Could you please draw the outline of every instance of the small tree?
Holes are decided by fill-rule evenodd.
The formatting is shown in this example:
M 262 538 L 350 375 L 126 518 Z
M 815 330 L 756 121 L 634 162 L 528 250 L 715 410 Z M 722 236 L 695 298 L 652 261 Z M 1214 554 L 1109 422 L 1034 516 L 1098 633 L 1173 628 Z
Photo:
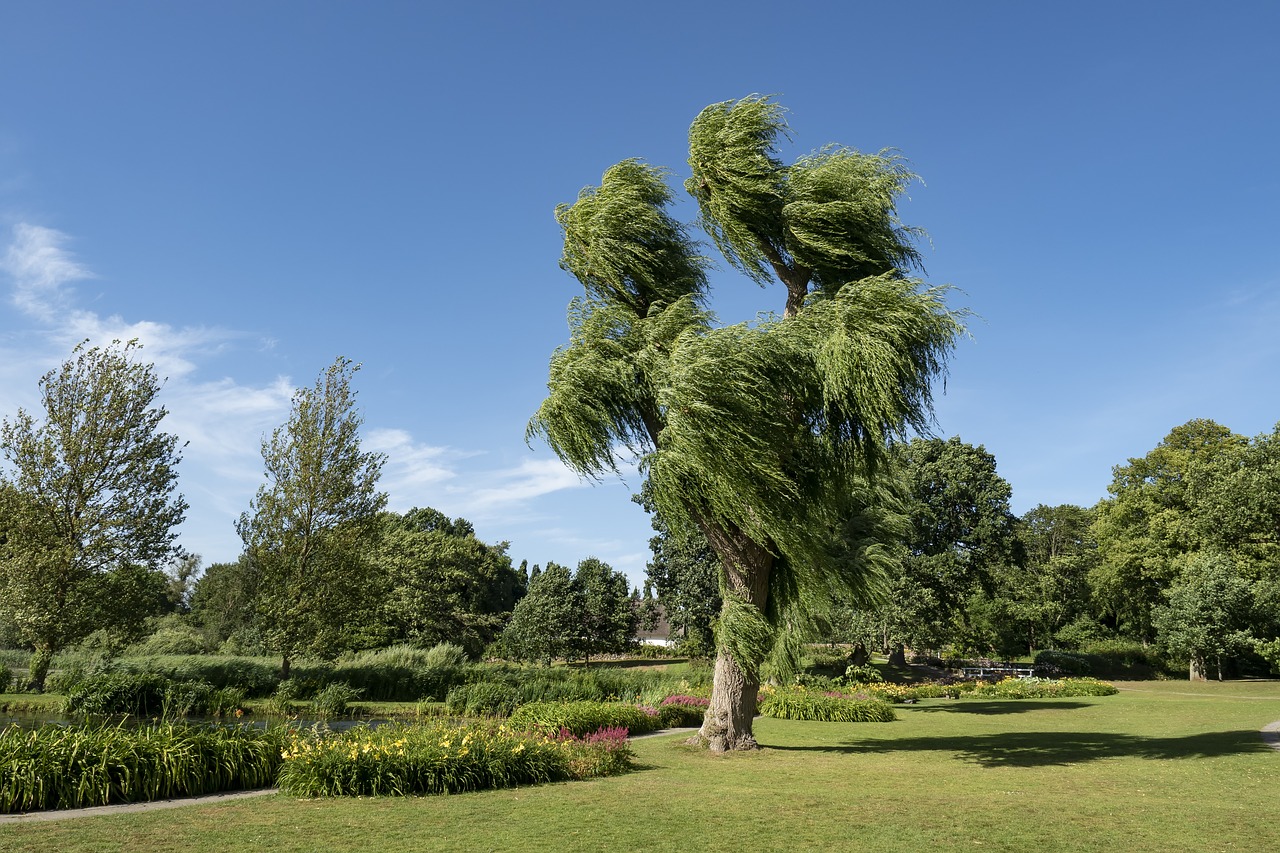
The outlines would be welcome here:
M 511 619 L 501 637 L 502 644 L 510 655 L 518 659 L 541 661 L 548 664 L 556 657 L 567 657 L 573 652 L 579 631 L 582 611 L 581 592 L 575 584 L 568 568 L 549 561 L 545 570 L 531 577 L 527 593 L 515 606 Z
M 165 567 L 182 555 L 174 532 L 185 516 L 187 502 L 176 492 L 179 440 L 159 428 L 167 410 L 154 404 L 162 385 L 151 365 L 136 361 L 137 341 L 88 348 L 86 341 L 75 348 L 72 358 L 40 379 L 43 423 L 21 409 L 0 426 L 0 447 L 10 467 L 0 487 L 0 611 L 15 627 L 22 640 L 34 647 L 30 676 L 36 688 L 42 690 L 53 653 L 102 627 L 134 635 L 147 616 L 164 608 Z
M 377 532 L 378 515 L 386 504 L 386 495 L 376 488 L 385 456 L 361 451 L 359 433 L 361 422 L 350 380 L 359 367 L 341 356 L 317 380 L 313 388 L 302 388 L 294 396 L 289 420 L 261 444 L 267 480 L 236 526 L 258 571 L 257 610 L 266 646 L 281 655 L 283 676 L 288 677 L 292 658 L 304 654 L 330 657 L 349 643 L 350 631 L 369 610 L 371 588 L 366 552 Z
M 631 647 L 635 638 L 637 617 L 635 607 L 629 594 L 626 576 L 598 559 L 591 557 L 579 562 L 574 579 L 574 584 L 578 591 L 581 608 L 576 649 L 587 663 L 593 654 L 621 653 Z

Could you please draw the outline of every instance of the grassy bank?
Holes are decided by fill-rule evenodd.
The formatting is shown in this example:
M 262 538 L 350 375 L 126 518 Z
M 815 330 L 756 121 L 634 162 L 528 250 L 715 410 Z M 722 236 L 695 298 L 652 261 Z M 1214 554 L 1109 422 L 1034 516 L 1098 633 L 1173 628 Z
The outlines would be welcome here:
M 1274 818 L 1274 792 L 1280 788 L 1280 753 L 1263 745 L 1258 729 L 1280 717 L 1280 682 L 1205 684 L 1149 682 L 1128 684 L 1114 697 L 1032 700 L 932 700 L 898 708 L 898 721 L 887 724 L 809 723 L 760 718 L 756 727 L 763 751 L 717 758 L 683 747 L 675 736 L 634 741 L 639 772 L 609 779 L 433 798 L 295 800 L 282 796 L 148 813 L 0 826 L 0 850 L 77 852 L 118 849 L 124 838 L 132 851 L 218 851 L 238 848 L 273 851 L 566 850 L 1008 850 L 1255 850 L 1280 848 L 1280 828 Z

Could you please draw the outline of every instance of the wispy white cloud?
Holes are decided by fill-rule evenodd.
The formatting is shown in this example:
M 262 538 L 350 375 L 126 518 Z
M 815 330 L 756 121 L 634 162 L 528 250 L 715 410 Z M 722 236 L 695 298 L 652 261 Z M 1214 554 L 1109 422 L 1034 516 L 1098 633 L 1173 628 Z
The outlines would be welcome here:
M 69 238 L 55 229 L 19 222 L 13 228 L 13 239 L 0 262 L 0 267 L 13 278 L 12 303 L 24 313 L 43 321 L 52 321 L 70 300 L 68 285 L 72 282 L 94 277 L 92 273 L 72 257 L 63 247 Z

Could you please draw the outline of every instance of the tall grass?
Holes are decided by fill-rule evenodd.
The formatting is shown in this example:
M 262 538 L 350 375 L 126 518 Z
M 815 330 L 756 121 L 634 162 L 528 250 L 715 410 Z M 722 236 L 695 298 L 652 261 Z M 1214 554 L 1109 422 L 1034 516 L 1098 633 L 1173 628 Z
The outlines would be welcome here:
M 161 724 L 135 728 L 118 725 L 66 726 L 47 725 L 30 731 L 11 726 L 0 730 L 0 813 L 75 808 L 144 801 L 238 789 L 267 787 L 273 783 L 280 761 L 281 731 L 239 727 L 213 727 Z

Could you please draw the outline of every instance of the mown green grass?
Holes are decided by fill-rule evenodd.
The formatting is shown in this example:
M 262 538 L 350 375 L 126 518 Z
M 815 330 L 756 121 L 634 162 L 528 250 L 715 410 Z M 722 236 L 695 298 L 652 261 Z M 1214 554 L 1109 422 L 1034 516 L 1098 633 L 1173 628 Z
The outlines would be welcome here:
M 755 728 L 764 750 L 719 758 L 682 746 L 678 736 L 634 741 L 640 770 L 624 777 L 423 799 L 299 800 L 278 796 L 140 814 L 0 825 L 0 850 L 25 851 L 262 851 L 581 850 L 874 850 L 1131 851 L 1280 849 L 1274 793 L 1280 789 L 1280 753 L 1265 746 L 1258 730 L 1280 717 L 1280 682 L 1189 685 L 1183 681 L 1126 684 L 1120 696 L 1045 700 L 931 700 L 898 708 L 899 721 L 887 724 L 810 723 L 760 718 Z

